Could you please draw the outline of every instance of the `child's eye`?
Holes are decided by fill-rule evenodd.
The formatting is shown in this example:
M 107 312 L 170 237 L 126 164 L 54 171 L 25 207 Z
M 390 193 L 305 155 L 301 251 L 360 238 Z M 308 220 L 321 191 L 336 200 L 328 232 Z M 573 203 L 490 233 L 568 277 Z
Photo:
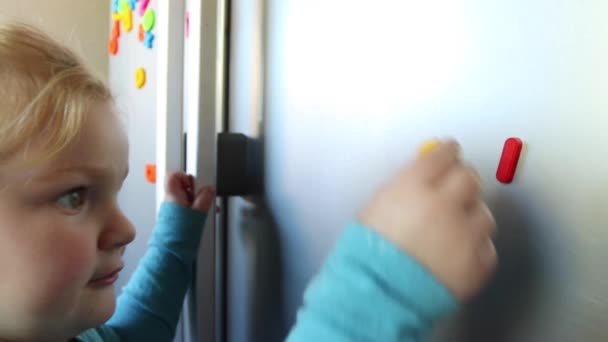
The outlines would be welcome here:
M 70 191 L 64 194 L 57 198 L 56 203 L 60 206 L 65 209 L 72 210 L 77 210 L 81 208 L 84 204 L 86 199 L 86 188 L 79 188 Z

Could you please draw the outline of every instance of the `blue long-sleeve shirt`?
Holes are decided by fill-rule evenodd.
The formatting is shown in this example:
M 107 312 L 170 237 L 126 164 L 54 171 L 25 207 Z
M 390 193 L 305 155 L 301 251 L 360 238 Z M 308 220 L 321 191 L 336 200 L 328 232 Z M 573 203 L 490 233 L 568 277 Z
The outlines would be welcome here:
M 429 334 L 436 319 L 454 310 L 457 306 L 455 299 L 424 267 L 375 232 L 356 222 L 348 226 L 319 273 L 306 290 L 303 305 L 298 314 L 297 322 L 287 338 L 288 342 L 313 341 L 423 341 Z M 191 269 L 196 257 L 205 215 L 170 203 L 166 203 L 161 207 L 158 223 L 150 243 L 150 247 L 137 270 L 119 298 L 116 313 L 107 324 L 85 332 L 78 337 L 84 342 L 147 341 L 172 341 L 185 293 L 192 276 Z

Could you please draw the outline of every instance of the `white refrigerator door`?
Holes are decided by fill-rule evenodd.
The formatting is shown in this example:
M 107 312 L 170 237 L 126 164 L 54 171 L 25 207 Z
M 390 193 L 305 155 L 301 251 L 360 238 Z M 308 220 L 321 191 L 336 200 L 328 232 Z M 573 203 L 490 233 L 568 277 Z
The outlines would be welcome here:
M 496 215 L 499 231 L 497 244 L 500 260 L 499 272 L 478 299 L 438 327 L 435 341 L 608 341 L 605 318 L 608 313 L 608 168 L 608 143 L 605 132 L 608 127 L 608 2 L 604 0 L 434 0 L 426 1 L 392 0 L 357 1 L 349 0 L 236 0 L 232 2 L 229 106 L 231 131 L 264 136 L 266 147 L 266 196 L 249 201 L 231 199 L 227 241 L 228 341 L 280 340 L 293 323 L 306 286 L 347 223 L 381 183 L 416 153 L 416 148 L 426 137 L 456 137 L 462 144 L 465 158 L 478 168 L 484 181 L 484 195 Z M 503 185 L 494 178 L 504 141 L 513 135 L 527 143 L 513 184 Z

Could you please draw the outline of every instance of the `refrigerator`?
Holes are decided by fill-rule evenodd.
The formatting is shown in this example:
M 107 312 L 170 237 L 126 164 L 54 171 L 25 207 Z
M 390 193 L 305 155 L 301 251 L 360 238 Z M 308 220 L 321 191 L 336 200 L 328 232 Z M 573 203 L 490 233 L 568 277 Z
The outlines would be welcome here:
M 496 217 L 499 267 L 486 288 L 460 311 L 438 323 L 431 341 L 518 341 L 606 341 L 605 315 L 608 311 L 608 143 L 604 134 L 608 126 L 608 2 L 600 0 L 432 0 L 428 1 L 392 0 L 206 0 L 188 2 L 190 34 L 176 56 L 172 47 L 185 19 L 179 9 L 164 35 L 159 31 L 158 59 L 158 97 L 157 106 L 157 161 L 162 170 L 181 164 L 201 182 L 214 182 L 221 191 L 205 231 L 193 286 L 185 306 L 182 331 L 183 341 L 282 341 L 295 321 L 306 285 L 319 270 L 345 224 L 351 220 L 379 186 L 417 154 L 417 147 L 428 137 L 453 137 L 461 143 L 464 158 L 480 171 L 484 197 Z M 524 148 L 512 184 L 502 184 L 495 177 L 505 141 L 513 136 L 523 140 Z M 167 114 L 177 107 L 183 115 L 179 125 Z M 181 58 L 182 79 L 169 72 Z M 170 84 L 181 84 L 180 92 Z

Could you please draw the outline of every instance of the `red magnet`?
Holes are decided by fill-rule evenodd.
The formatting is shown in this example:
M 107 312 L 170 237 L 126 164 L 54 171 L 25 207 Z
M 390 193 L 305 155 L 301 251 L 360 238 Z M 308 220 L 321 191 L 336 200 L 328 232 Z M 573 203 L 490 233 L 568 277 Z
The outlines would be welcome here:
M 511 183 L 514 177 L 517 167 L 523 145 L 523 143 L 521 139 L 513 137 L 506 139 L 503 150 L 496 174 L 497 180 L 501 182 L 506 184 Z

